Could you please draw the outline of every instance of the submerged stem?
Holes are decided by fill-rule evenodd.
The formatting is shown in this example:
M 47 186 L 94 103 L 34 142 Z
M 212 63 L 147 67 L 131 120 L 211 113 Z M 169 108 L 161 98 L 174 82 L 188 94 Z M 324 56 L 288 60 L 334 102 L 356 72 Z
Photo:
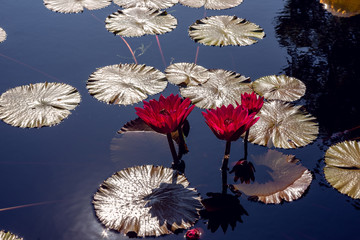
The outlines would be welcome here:
M 172 139 L 171 133 L 167 133 L 167 138 L 171 152 L 173 159 L 173 165 L 176 166 L 179 164 L 179 160 L 175 149 L 174 143 Z
M 228 162 L 230 154 L 231 142 L 232 141 L 227 141 L 223 160 L 221 169 L 222 173 L 222 194 L 226 194 L 227 192 L 227 178 Z
M 249 130 L 249 128 L 246 132 L 244 139 L 244 160 L 247 160 L 248 152 L 248 142 Z

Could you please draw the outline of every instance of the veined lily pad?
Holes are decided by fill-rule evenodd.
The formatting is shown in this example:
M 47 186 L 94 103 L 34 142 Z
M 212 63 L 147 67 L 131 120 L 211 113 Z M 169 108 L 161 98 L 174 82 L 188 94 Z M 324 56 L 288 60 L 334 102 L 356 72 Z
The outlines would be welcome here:
M 317 119 L 310 114 L 302 110 L 301 111 L 302 106 L 295 106 L 289 103 L 285 103 L 281 101 L 271 101 L 269 102 L 265 102 L 258 115 L 261 118 L 250 128 L 249 137 L 249 141 L 257 144 L 266 146 L 271 143 L 278 148 L 295 148 L 307 145 L 316 139 L 319 129 L 318 124 L 314 121 Z
M 252 86 L 255 92 L 268 100 L 280 100 L 288 102 L 291 102 L 299 99 L 305 94 L 306 88 L 305 84 L 301 81 L 295 78 L 284 75 L 278 75 L 280 76 L 273 75 L 262 77 L 252 82 Z
M 324 168 L 325 177 L 328 182 L 335 188 L 340 192 L 349 196 L 356 199 L 360 199 L 360 142 L 356 141 L 345 141 L 332 146 L 326 151 L 325 157 L 325 161 L 326 165 Z
M 360 1 L 356 0 L 320 0 L 320 3 L 322 3 L 325 9 L 333 15 L 339 17 L 351 17 L 360 14 Z
M 0 29 L 0 43 L 6 40 L 7 35 L 5 31 L 1 28 Z
M 179 2 L 178 0 L 113 0 L 115 4 L 116 4 L 123 8 L 142 7 L 146 7 L 150 9 L 163 9 L 171 7 Z
M 195 86 L 200 85 L 206 82 L 209 78 L 210 73 L 209 73 L 208 69 L 193 63 L 176 63 L 169 66 L 165 69 L 165 73 L 167 78 L 169 82 L 176 85 Z
M 217 16 L 207 17 L 203 19 L 195 21 L 197 23 L 192 24 L 189 29 L 189 35 L 194 41 L 199 42 L 205 45 L 216 46 L 222 46 L 233 45 L 244 46 L 253 44 L 257 42 L 257 39 L 261 39 L 265 37 L 265 34 L 262 28 L 257 25 L 246 20 L 235 16 L 230 16 L 223 15 Z
M 161 92 L 166 88 L 167 84 L 165 74 L 154 68 L 149 66 L 134 64 L 120 64 L 118 65 L 111 65 L 100 68 L 90 75 L 87 84 L 87 88 L 90 94 L 99 100 L 111 104 L 127 105 L 136 103 L 146 99 L 149 95 L 153 95 Z
M 181 88 L 180 91 L 182 96 L 190 99 L 197 107 L 210 109 L 211 108 L 221 107 L 223 105 L 227 105 L 231 104 L 236 105 L 236 102 L 240 104 L 241 102 L 241 94 L 245 92 L 252 92 L 252 89 L 250 87 L 250 78 L 245 77 L 237 73 L 231 71 L 227 71 L 222 69 L 210 69 L 209 72 L 209 80 L 200 85 L 196 86 L 189 86 L 185 88 Z
M 171 31 L 176 28 L 177 24 L 176 18 L 169 14 L 164 11 L 160 11 L 155 9 L 151 9 L 144 7 L 135 7 L 122 10 L 119 10 L 107 17 L 105 21 L 107 30 L 117 35 L 128 37 L 139 37 L 148 34 L 156 35 L 159 34 L 163 34 Z
M 183 5 L 190 7 L 197 8 L 204 6 L 205 9 L 209 9 L 218 10 L 232 8 L 237 6 L 241 4 L 243 0 L 196 0 L 198 1 L 190 0 L 179 0 L 179 2 Z
M 48 9 L 56 12 L 67 13 L 75 13 L 82 12 L 85 8 L 89 10 L 93 10 L 100 9 L 106 7 L 111 4 L 112 0 L 44 0 L 44 4 Z
M 46 83 L 39 83 L 16 87 L 8 90 L 0 96 L 0 119 L 13 126 L 24 128 L 39 128 L 45 126 L 50 126 L 58 124 L 70 114 L 70 110 L 73 110 L 81 102 L 81 96 L 75 88 L 69 85 L 61 83 Z
M 195 189 L 188 187 L 189 183 L 186 178 L 170 168 L 165 168 L 160 166 L 144 165 L 125 169 L 116 173 L 102 183 L 94 197 L 93 202 L 96 214 L 99 219 L 107 228 L 116 230 L 125 234 L 135 234 L 142 237 L 169 234 L 178 229 L 185 229 L 191 227 L 198 218 L 199 214 L 198 212 L 202 206 L 200 202 L 200 198 Z
M 293 155 L 285 155 L 274 150 L 269 150 L 265 155 L 257 156 L 251 156 L 256 170 L 255 175 L 255 182 L 248 184 L 242 183 L 233 185 L 235 189 L 240 191 L 254 199 L 266 203 L 280 204 L 283 200 L 290 202 L 299 198 L 300 198 L 309 186 L 312 180 L 312 175 L 310 171 L 298 163 L 298 162 Z
M 15 235 L 10 232 L 6 232 L 2 230 L 0 232 L 0 239 L 3 240 L 23 240 L 23 238 L 21 238 Z

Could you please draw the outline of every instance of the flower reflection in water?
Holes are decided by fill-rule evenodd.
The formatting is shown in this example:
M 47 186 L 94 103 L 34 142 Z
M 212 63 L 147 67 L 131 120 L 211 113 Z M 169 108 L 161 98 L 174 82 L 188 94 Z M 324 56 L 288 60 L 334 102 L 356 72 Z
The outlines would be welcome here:
M 246 160 L 242 159 L 238 161 L 229 173 L 233 173 L 235 174 L 234 179 L 235 183 L 239 178 L 241 183 L 246 182 L 244 183 L 249 184 L 251 179 L 251 181 L 255 181 L 255 177 L 254 175 L 255 169 L 252 163 Z

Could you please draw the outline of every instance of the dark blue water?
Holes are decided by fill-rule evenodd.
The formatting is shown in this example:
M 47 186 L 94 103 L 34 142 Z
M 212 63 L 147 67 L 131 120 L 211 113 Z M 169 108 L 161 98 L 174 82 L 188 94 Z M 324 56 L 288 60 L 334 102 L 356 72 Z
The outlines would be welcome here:
M 80 14 L 63 14 L 53 12 L 44 7 L 42 1 L 2 0 L 0 4 L 0 25 L 8 34 L 7 40 L 0 44 L 0 93 L 17 86 L 46 81 L 64 82 L 77 88 L 82 96 L 82 102 L 65 121 L 55 127 L 36 129 L 18 129 L 0 121 L 0 209 L 35 203 L 44 203 L 40 205 L 0 211 L 0 228 L 17 234 L 29 240 L 71 239 L 102 239 L 104 228 L 96 217 L 91 203 L 93 195 L 101 183 L 115 172 L 127 167 L 145 164 L 171 166 L 171 155 L 165 139 L 122 139 L 115 133 L 127 122 L 136 118 L 134 106 L 120 107 L 101 103 L 87 93 L 86 84 L 89 75 L 99 67 L 120 63 L 134 63 L 131 55 L 121 38 L 110 33 L 104 27 L 104 19 L 119 8 L 113 4 L 102 10 L 84 12 Z M 254 80 L 263 76 L 275 74 L 286 74 L 302 80 L 307 86 L 307 94 L 297 103 L 305 105 L 306 109 L 319 120 L 320 132 L 319 138 L 312 144 L 299 149 L 279 151 L 288 154 L 294 154 L 315 176 L 306 196 L 296 201 L 279 205 L 268 205 L 248 201 L 245 196 L 240 197 L 241 206 L 249 213 L 242 216 L 243 223 L 237 222 L 234 230 L 229 226 L 225 234 L 221 227 L 213 233 L 207 229 L 207 220 L 201 218 L 195 226 L 204 229 L 203 240 L 238 239 L 360 239 L 358 232 L 360 202 L 341 194 L 325 181 L 322 170 L 324 153 L 330 145 L 339 141 L 360 137 L 360 131 L 355 130 L 338 138 L 328 138 L 334 133 L 360 126 L 358 93 L 360 78 L 359 68 L 360 16 L 345 19 L 334 17 L 325 11 L 317 1 L 245 0 L 243 4 L 230 10 L 214 11 L 188 8 L 178 4 L 167 11 L 178 19 L 178 25 L 175 30 L 159 37 L 165 60 L 164 64 L 154 35 L 127 39 L 132 48 L 148 47 L 144 54 L 137 57 L 138 62 L 163 70 L 172 62 L 193 62 L 199 46 L 198 64 L 207 68 L 220 68 L 237 72 Z M 204 199 L 207 192 L 221 192 L 221 176 L 220 169 L 225 143 L 217 139 L 207 127 L 199 109 L 195 109 L 188 117 L 191 128 L 187 141 L 190 151 L 184 158 L 186 165 L 185 174 Z M 190 39 L 187 32 L 188 26 L 205 16 L 235 15 L 260 25 L 267 36 L 252 46 L 219 48 L 200 45 Z M 230 162 L 238 160 L 243 154 L 243 144 L 239 141 L 232 145 Z M 250 144 L 249 154 L 266 153 L 266 148 Z M 123 235 L 109 231 L 107 239 L 128 239 Z M 162 94 L 178 93 L 178 89 L 170 84 Z M 165 236 L 158 239 L 184 239 L 182 234 Z M 113 150 L 120 146 L 122 150 Z

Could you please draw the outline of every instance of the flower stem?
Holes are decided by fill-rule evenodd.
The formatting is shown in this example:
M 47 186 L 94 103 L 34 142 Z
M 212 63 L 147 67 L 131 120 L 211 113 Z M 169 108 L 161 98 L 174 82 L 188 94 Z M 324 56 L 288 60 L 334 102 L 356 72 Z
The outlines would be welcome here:
M 231 141 L 227 141 L 223 160 L 221 169 L 222 173 L 222 194 L 226 194 L 227 192 L 227 178 L 228 162 L 230 155 Z
M 179 160 L 175 149 L 174 143 L 172 139 L 171 133 L 167 133 L 167 138 L 171 152 L 173 159 L 173 165 L 176 166 L 179 164 Z
M 179 139 L 179 149 L 177 158 L 180 159 L 181 159 L 183 154 L 186 153 L 185 141 L 183 133 L 182 128 L 180 125 L 177 130 L 178 131 Z
M 244 160 L 247 160 L 248 152 L 248 142 L 249 130 L 249 128 L 246 132 L 244 139 Z

